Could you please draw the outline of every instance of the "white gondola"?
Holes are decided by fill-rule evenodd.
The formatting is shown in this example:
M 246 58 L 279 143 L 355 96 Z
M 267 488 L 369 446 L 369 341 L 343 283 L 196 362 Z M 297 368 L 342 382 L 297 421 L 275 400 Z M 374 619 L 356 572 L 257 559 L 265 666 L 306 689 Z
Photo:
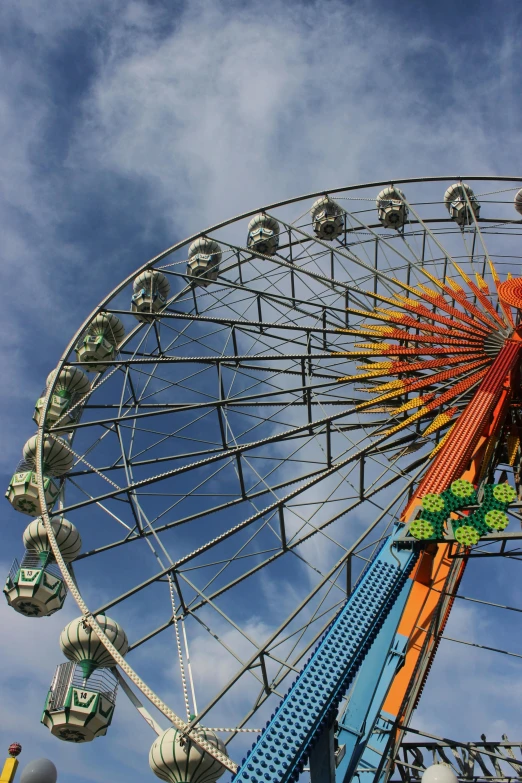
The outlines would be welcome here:
M 33 516 L 40 516 L 43 512 L 39 497 L 36 470 L 37 436 L 35 435 L 26 442 L 23 451 L 23 459 L 19 464 L 9 484 L 6 494 L 7 498 L 15 510 Z M 53 477 L 61 477 L 71 468 L 74 461 L 74 456 L 68 447 L 64 439 L 46 434 L 43 441 L 43 483 L 47 508 L 51 509 L 56 501 L 59 494 L 59 483 L 55 481 Z
M 51 523 L 56 541 L 62 557 L 67 564 L 74 561 L 81 551 L 82 542 L 79 532 L 74 524 L 62 516 L 56 516 L 51 519 Z M 26 528 L 23 534 L 23 542 L 26 549 L 40 556 L 52 555 L 52 551 L 46 528 L 42 519 L 39 518 L 32 521 Z
M 118 317 L 110 313 L 99 313 L 89 325 L 83 337 L 75 348 L 77 359 L 84 369 L 93 372 L 102 372 L 107 369 L 109 363 L 115 359 L 119 346 L 125 334 L 124 326 Z
M 43 438 L 42 457 L 43 471 L 46 476 L 61 477 L 71 469 L 74 461 L 74 456 L 65 440 L 57 436 L 52 436 L 44 433 Z M 23 448 L 23 457 L 26 464 L 33 470 L 36 468 L 37 448 L 37 435 L 33 435 L 26 443 Z
M 158 312 L 164 308 L 167 302 L 170 290 L 170 285 L 168 280 L 165 275 L 157 270 L 150 269 L 143 272 L 135 278 L 133 285 L 133 294 L 131 302 L 131 309 L 134 315 L 139 321 L 144 322 L 150 321 L 154 319 L 154 314 Z
M 116 701 L 117 683 L 110 669 L 116 663 L 96 634 L 85 622 L 83 617 L 79 617 L 68 624 L 61 633 L 60 644 L 62 651 L 70 662 L 59 666 L 49 690 L 41 722 L 47 726 L 53 735 L 65 741 L 78 742 L 87 742 L 105 734 L 113 716 Z M 120 625 L 106 615 L 97 615 L 96 620 L 103 631 L 121 655 L 125 655 L 128 649 L 128 638 Z
M 106 734 L 114 713 L 118 683 L 113 673 L 108 668 L 97 669 L 89 678 L 85 678 L 81 667 L 73 662 L 68 662 L 58 666 L 47 696 L 41 721 L 54 736 L 64 741 L 78 743 L 88 742 Z
M 161 779 L 170 783 L 213 783 L 226 771 L 224 766 L 193 742 L 189 740 L 175 728 L 171 727 L 157 737 L 152 746 L 149 755 L 149 765 L 156 776 Z M 198 732 L 200 737 L 213 745 L 222 752 L 226 754 L 224 743 L 211 730 L 201 728 Z
M 263 213 L 259 213 L 252 218 L 248 225 L 247 246 L 252 252 L 261 254 L 271 256 L 277 251 L 279 244 L 279 224 L 277 220 Z
M 36 473 L 32 470 L 29 470 L 23 462 L 12 477 L 5 495 L 15 510 L 33 517 L 41 515 L 44 509 L 42 508 L 39 497 Z M 47 508 L 51 509 L 57 500 L 60 490 L 59 484 L 49 476 L 44 476 L 43 479 L 45 498 Z
M 77 403 L 90 389 L 90 381 L 83 371 L 77 367 L 65 367 L 60 372 L 52 395 L 49 401 L 46 418 L 46 425 L 51 426 L 59 420 L 61 427 L 78 420 L 81 412 L 79 406 L 68 416 L 67 411 Z M 33 417 L 37 424 L 40 424 L 42 410 L 46 392 L 45 390 L 41 397 L 37 400 Z M 58 371 L 53 370 L 47 377 L 46 386 L 47 391 Z
M 195 284 L 205 287 L 210 283 L 216 281 L 219 275 L 219 266 L 222 256 L 222 252 L 219 244 L 214 240 L 204 237 L 200 237 L 191 244 L 188 251 L 187 274 Z
M 327 196 L 323 196 L 314 203 L 310 211 L 312 221 L 313 229 L 317 237 L 323 240 L 332 240 L 338 237 L 344 231 L 344 220 L 345 212 L 339 204 Z
M 42 519 L 35 519 L 25 529 L 23 539 L 26 551 L 20 564 L 15 560 L 8 575 L 4 590 L 8 604 L 19 613 L 31 617 L 49 616 L 63 607 L 67 591 L 62 575 L 54 559 L 46 529 Z M 66 563 L 72 562 L 78 555 L 81 549 L 81 538 L 75 526 L 63 517 L 55 517 L 51 521 L 57 544 Z
M 9 606 L 19 613 L 28 617 L 37 618 L 50 616 L 63 607 L 67 592 L 61 573 L 57 565 L 48 561 L 35 553 L 26 552 L 21 562 L 15 559 L 8 575 L 3 591 Z
M 91 627 L 85 622 L 83 617 L 79 617 L 69 623 L 62 632 L 60 638 L 60 645 L 63 653 L 70 660 L 79 664 L 86 678 L 90 676 L 96 668 L 114 666 L 115 662 L 112 657 Z M 107 637 L 122 656 L 126 654 L 128 647 L 128 641 L 125 632 L 117 622 L 105 615 L 97 615 L 96 620 Z
M 446 191 L 444 197 L 444 202 L 452 220 L 456 222 L 461 227 L 472 224 L 475 216 L 478 220 L 480 212 L 480 205 L 472 189 L 465 183 L 461 182 L 452 184 Z
M 404 193 L 398 188 L 394 186 L 390 186 L 380 191 L 376 199 L 376 205 L 378 212 L 379 220 L 385 228 L 393 228 L 398 230 L 404 226 L 408 218 L 409 211 L 404 201 Z

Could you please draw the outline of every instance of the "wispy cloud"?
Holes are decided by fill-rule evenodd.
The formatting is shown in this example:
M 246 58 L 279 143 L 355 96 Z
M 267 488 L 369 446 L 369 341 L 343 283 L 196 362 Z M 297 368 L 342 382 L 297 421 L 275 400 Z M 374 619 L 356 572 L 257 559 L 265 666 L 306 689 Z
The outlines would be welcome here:
M 225 2 L 206 0 L 175 4 L 137 0 L 42 3 L 38 0 L 6 1 L 1 9 L 2 67 L 7 76 L 0 87 L 2 174 L 0 213 L 3 236 L 0 276 L 2 294 L 0 360 L 4 373 L 1 421 L 4 437 L 1 457 L 6 482 L 27 437 L 33 432 L 32 405 L 71 335 L 103 295 L 140 264 L 176 240 L 234 214 L 295 195 L 359 181 L 468 171 L 510 173 L 519 158 L 520 89 L 517 5 L 507 3 L 493 20 L 488 3 L 479 3 L 480 13 L 456 19 L 451 3 L 422 9 L 375 2 Z M 73 781 L 142 780 L 147 774 L 146 750 L 152 739 L 121 695 L 109 738 L 79 749 L 56 743 L 37 720 L 54 665 L 62 660 L 56 638 L 75 610 L 69 607 L 49 621 L 31 622 L 0 610 L 10 635 L 2 637 L 2 737 L 25 742 L 24 757 L 48 754 Z M 451 702 L 455 677 L 462 685 L 463 700 L 476 683 L 455 647 L 443 643 L 421 709 L 425 728 L 444 729 L 447 711 L 437 694 Z M 502 674 L 491 676 L 497 658 L 469 658 L 488 682 L 488 694 L 502 694 L 502 710 L 490 718 L 473 694 L 467 731 L 503 731 L 502 712 L 514 721 L 519 680 L 510 667 L 511 688 Z M 455 610 L 453 617 L 460 635 L 479 639 L 500 633 L 500 621 L 483 627 L 478 611 Z M 5 550 L 16 553 L 20 546 L 21 520 L 6 507 Z M 212 660 L 198 635 L 194 658 L 206 678 L 213 678 Z M 512 590 L 513 604 L 521 594 L 500 577 L 495 586 Z M 104 566 L 92 563 L 92 579 L 95 584 Z M 230 663 L 222 658 L 218 675 L 225 678 Z M 143 652 L 141 673 L 147 675 L 147 659 Z M 251 632 L 266 630 L 260 619 Z M 264 600 L 275 600 L 268 585 Z

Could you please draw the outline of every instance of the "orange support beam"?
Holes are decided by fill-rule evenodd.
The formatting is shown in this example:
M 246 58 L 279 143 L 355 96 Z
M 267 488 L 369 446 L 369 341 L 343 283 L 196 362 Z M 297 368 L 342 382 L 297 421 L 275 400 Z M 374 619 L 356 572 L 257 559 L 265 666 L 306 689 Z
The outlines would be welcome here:
M 429 492 L 442 492 L 455 479 L 463 477 L 474 483 L 480 479 L 485 454 L 491 439 L 497 437 L 506 415 L 512 394 L 513 378 L 517 377 L 522 345 L 520 336 L 516 334 L 504 346 L 489 369 L 474 397 L 455 425 L 446 443 L 437 456 L 403 513 L 403 520 L 408 522 L 419 505 L 423 496 Z M 412 576 L 414 583 L 397 632 L 409 638 L 404 664 L 395 677 L 382 709 L 389 715 L 399 719 L 399 725 L 405 725 L 420 693 L 437 647 L 437 638 L 433 637 L 427 641 L 427 634 L 443 593 L 454 592 L 466 565 L 465 559 L 456 562 L 451 556 L 453 544 L 428 544 Z M 448 599 L 444 607 L 443 625 L 447 621 L 453 600 Z
M 508 389 L 511 387 L 510 379 L 511 373 L 519 358 L 522 343 L 520 339 L 507 341 L 488 371 L 475 395 L 464 412 L 459 418 L 444 448 L 440 451 L 417 490 L 416 496 L 420 497 L 431 492 L 441 492 L 454 480 L 460 477 L 469 462 L 481 435 L 492 414 L 506 384 Z

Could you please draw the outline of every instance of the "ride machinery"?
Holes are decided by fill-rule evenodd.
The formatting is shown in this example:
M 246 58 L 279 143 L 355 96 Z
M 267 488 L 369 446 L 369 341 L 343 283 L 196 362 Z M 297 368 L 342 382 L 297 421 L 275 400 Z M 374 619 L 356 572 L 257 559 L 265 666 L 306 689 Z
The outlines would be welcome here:
M 57 667 L 41 720 L 61 740 L 85 743 L 105 734 L 112 720 L 119 684 L 157 736 L 148 757 L 154 774 L 166 781 L 215 780 L 228 769 L 237 783 L 284 783 L 309 772 L 312 783 L 403 780 L 457 780 L 447 758 L 427 770 L 418 749 L 413 764 L 400 759 L 467 565 L 477 550 L 500 554 L 517 534 L 506 528 L 520 506 L 522 321 L 522 277 L 518 277 L 520 222 L 511 205 L 522 215 L 521 178 L 471 177 L 450 182 L 441 200 L 439 178 L 356 186 L 303 197 L 236 218 L 173 246 L 129 277 L 103 301 L 70 342 L 36 405 L 37 434 L 29 439 L 6 495 L 15 510 L 35 517 L 23 533 L 25 556 L 13 565 L 4 590 L 9 606 L 30 618 L 47 617 L 60 609 L 70 591 L 82 614 L 63 630 L 59 643 L 68 661 Z M 172 627 L 186 719 L 166 705 L 128 663 L 128 653 L 165 637 Z M 522 769 L 510 743 L 485 744 L 455 770 L 461 780 L 516 780 Z M 87 606 L 78 585 L 99 579 L 98 563 L 126 588 L 93 611 Z M 134 642 L 106 612 L 134 600 L 140 618 Z M 115 558 L 142 544 L 157 567 L 153 574 L 134 557 L 124 575 Z M 155 607 L 163 584 L 171 607 L 160 622 L 144 617 L 142 597 Z M 234 241 L 234 228 L 249 218 L 245 246 Z M 289 208 L 306 203 L 305 216 L 290 220 Z M 114 538 L 108 524 L 124 526 L 124 538 Z M 141 702 L 144 696 L 157 711 L 158 721 Z M 250 731 L 258 735 L 249 751 L 244 744 Z M 258 717 L 267 721 L 264 730 L 249 727 Z M 157 723 L 162 714 L 172 725 L 165 729 Z M 207 705 L 197 709 L 196 690 Z M 204 678 L 215 667 L 216 683 Z M 207 729 L 210 719 L 226 725 Z M 492 758 L 493 773 L 483 773 Z

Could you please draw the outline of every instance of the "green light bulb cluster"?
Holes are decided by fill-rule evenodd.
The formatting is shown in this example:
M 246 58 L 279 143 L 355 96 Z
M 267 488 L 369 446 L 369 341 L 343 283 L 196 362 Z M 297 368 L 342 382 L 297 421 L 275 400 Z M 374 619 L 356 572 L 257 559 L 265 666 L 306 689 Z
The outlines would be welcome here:
M 440 494 L 431 493 L 426 495 L 422 498 L 422 514 L 412 522 L 409 533 L 419 540 L 439 540 L 443 538 L 445 523 L 451 512 L 461 509 L 472 503 L 476 502 L 476 493 L 472 483 L 461 479 L 453 482 L 450 487 Z
M 410 524 L 409 534 L 419 540 L 443 540 L 445 524 L 451 513 L 477 503 L 477 497 L 474 485 L 462 478 L 453 482 L 450 487 L 439 494 L 431 493 L 422 497 L 422 513 Z M 466 517 L 460 517 L 452 521 L 455 538 L 458 542 L 466 546 L 476 544 L 482 536 L 494 531 L 505 530 L 509 521 L 506 512 L 509 506 L 516 498 L 516 492 L 508 483 L 487 485 L 484 489 L 484 498 L 481 506 Z

